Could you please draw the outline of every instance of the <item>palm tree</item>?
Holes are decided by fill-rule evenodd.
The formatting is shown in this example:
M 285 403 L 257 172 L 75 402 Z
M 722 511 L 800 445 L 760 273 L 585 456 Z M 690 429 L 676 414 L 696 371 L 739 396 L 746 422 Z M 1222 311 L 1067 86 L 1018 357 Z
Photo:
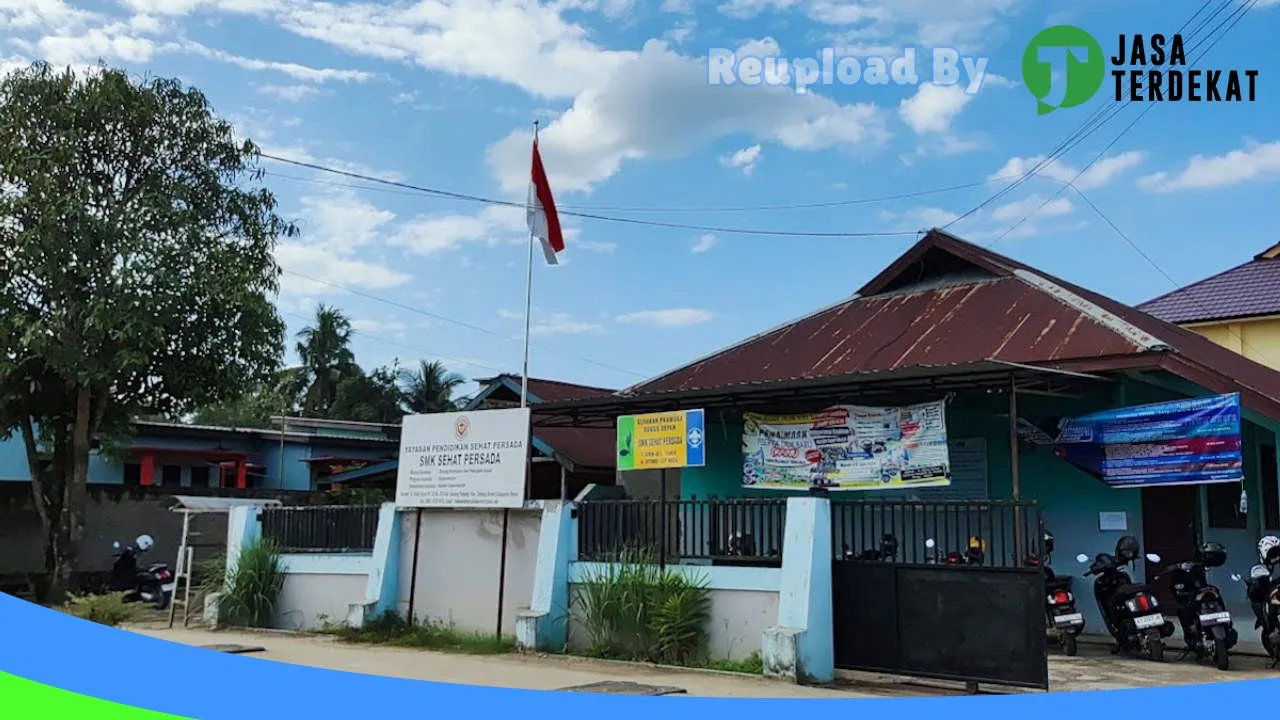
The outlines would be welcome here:
M 453 396 L 456 389 L 467 382 L 466 378 L 456 373 L 448 371 L 441 361 L 429 361 L 421 360 L 417 369 L 401 371 L 401 381 L 405 404 L 412 413 L 422 414 L 426 413 L 449 412 L 458 409 Z
M 298 341 L 296 347 L 308 383 L 303 402 L 303 415 L 323 416 L 333 401 L 340 381 L 358 370 L 350 344 L 354 332 L 346 315 L 335 307 L 319 304 L 313 324 L 306 327 L 297 334 Z

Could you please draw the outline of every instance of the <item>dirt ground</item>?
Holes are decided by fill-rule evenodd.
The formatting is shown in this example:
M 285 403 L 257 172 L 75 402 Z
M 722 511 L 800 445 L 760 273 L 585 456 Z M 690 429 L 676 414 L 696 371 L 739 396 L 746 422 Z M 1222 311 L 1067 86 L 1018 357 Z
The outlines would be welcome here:
M 737 674 L 675 669 L 561 656 L 473 656 L 409 649 L 339 643 L 331 637 L 296 634 L 185 629 L 170 630 L 144 626 L 131 630 L 154 638 L 196 646 L 226 644 L 266 647 L 266 651 L 244 657 L 375 675 L 453 683 L 550 690 L 605 681 L 628 681 L 650 685 L 673 686 L 685 689 L 688 695 L 722 697 L 901 697 L 961 694 L 962 686 L 858 673 L 841 673 L 841 681 L 834 687 L 809 687 Z M 1191 661 L 1156 663 L 1112 656 L 1104 646 L 1082 645 L 1078 657 L 1050 656 L 1050 688 L 1055 691 L 1115 689 L 1280 677 L 1280 671 L 1269 669 L 1270 660 L 1244 655 L 1232 656 L 1232 669 L 1227 673 Z M 406 654 L 414 656 L 412 662 L 406 662 Z

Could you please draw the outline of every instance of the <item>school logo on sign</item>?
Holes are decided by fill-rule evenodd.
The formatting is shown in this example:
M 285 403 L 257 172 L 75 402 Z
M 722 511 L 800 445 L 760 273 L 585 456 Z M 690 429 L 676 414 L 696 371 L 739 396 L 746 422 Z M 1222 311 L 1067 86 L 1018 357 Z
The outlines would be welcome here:
M 454 427 L 455 437 L 459 440 L 464 440 L 466 437 L 470 429 L 470 422 L 467 417 L 461 416 L 456 421 Z

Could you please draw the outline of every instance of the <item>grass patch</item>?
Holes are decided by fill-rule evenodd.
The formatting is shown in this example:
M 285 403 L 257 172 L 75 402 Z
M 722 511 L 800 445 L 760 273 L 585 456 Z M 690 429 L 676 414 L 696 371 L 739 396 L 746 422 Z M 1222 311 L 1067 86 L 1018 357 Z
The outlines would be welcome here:
M 333 636 L 344 642 L 363 644 L 375 644 L 479 655 L 494 655 L 514 652 L 516 646 L 515 639 L 507 636 L 498 637 L 488 633 L 461 630 L 438 623 L 412 625 L 393 613 L 389 613 L 373 623 L 361 628 L 354 628 L 346 626 L 328 626 L 321 631 Z
M 220 610 L 226 622 L 260 628 L 271 627 L 276 603 L 285 580 L 280 552 L 274 543 L 266 539 L 258 539 L 246 545 L 241 551 L 234 566 L 227 568 Z
M 100 595 L 71 595 L 66 603 L 55 609 L 79 618 L 111 627 L 118 627 L 136 618 L 139 610 L 138 605 L 124 602 L 125 592 Z
M 723 659 L 710 661 L 706 664 L 706 668 L 720 671 L 756 675 L 762 675 L 764 671 L 763 657 L 757 652 L 744 659 L 736 660 Z

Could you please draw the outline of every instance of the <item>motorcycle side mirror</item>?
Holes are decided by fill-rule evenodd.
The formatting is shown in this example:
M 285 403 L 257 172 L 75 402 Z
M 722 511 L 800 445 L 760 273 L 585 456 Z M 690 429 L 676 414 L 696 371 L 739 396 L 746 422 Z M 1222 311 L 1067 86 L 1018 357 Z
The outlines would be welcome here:
M 1075 559 L 1082 564 L 1089 562 L 1089 557 L 1083 553 L 1077 555 Z
M 1157 554 L 1153 553 L 1149 553 L 1145 556 L 1147 560 L 1153 563 L 1157 563 L 1161 562 L 1161 557 Z
M 936 548 L 936 543 L 932 538 L 928 538 L 925 542 L 926 548 L 931 549 Z
M 114 541 L 112 545 L 113 549 L 118 550 L 121 548 L 119 541 Z

